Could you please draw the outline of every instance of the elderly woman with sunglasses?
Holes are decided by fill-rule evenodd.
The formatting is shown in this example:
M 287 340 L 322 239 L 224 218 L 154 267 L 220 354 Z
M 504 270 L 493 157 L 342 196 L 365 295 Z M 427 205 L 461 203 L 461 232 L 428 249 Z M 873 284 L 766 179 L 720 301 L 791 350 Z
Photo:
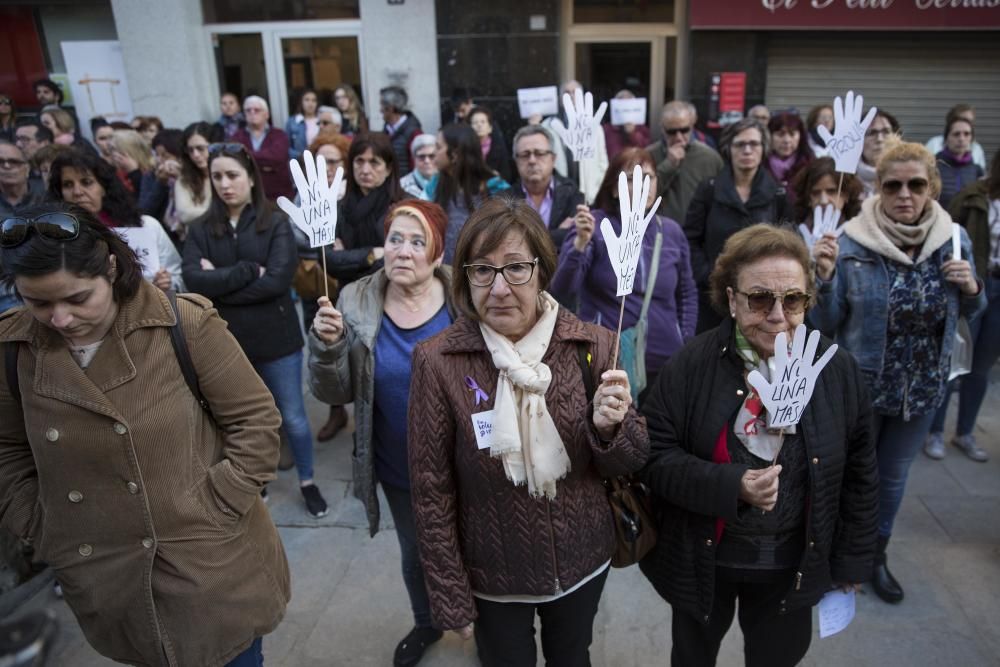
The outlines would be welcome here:
M 584 323 L 558 305 L 546 289 L 556 265 L 555 249 L 540 217 L 526 201 L 499 196 L 486 200 L 471 216 L 459 235 L 454 260 L 453 302 L 463 315 L 449 328 L 414 348 L 407 431 L 412 505 L 434 626 L 457 631 L 465 638 L 475 636 L 482 665 L 536 665 L 535 616 L 540 616 L 542 649 L 549 666 L 588 666 L 593 621 L 603 590 L 614 545 L 614 533 L 603 479 L 640 469 L 649 448 L 644 425 L 632 407 L 627 374 L 613 368 L 614 334 L 603 327 Z
M 894 141 L 883 151 L 876 168 L 879 194 L 864 201 L 860 215 L 845 224 L 839 242 L 830 237 L 819 240 L 814 250 L 817 264 L 819 303 L 814 315 L 817 326 L 836 336 L 839 343 L 856 357 L 874 405 L 873 436 L 877 449 L 880 482 L 879 499 L 878 548 L 873 579 L 874 590 L 884 601 L 896 603 L 903 599 L 903 589 L 887 568 L 886 549 L 903 496 L 909 467 L 928 434 L 936 411 L 945 399 L 958 318 L 973 318 L 986 307 L 983 284 L 977 279 L 969 237 L 961 227 L 961 257 L 953 257 L 952 238 L 954 226 L 948 213 L 934 199 L 942 187 L 934 157 L 921 144 Z
M 261 665 L 261 637 L 280 624 L 290 595 L 288 567 L 279 535 L 259 494 L 264 484 L 273 478 L 278 457 L 280 417 L 269 392 L 209 301 L 196 295 L 169 296 L 142 279 L 142 268 L 130 247 L 93 212 L 56 205 L 24 210 L 24 217 L 0 221 L 0 285 L 14 286 L 26 305 L 0 318 L 0 526 L 33 545 L 36 558 L 50 565 L 89 643 L 104 656 L 123 663 L 149 665 Z
M 874 449 L 870 437 L 871 408 L 857 363 L 847 351 L 837 351 L 819 374 L 813 394 L 797 426 L 782 433 L 767 429 L 767 414 L 761 398 L 747 380 L 748 373 L 773 356 L 778 333 L 791 337 L 811 306 L 812 262 L 801 236 L 789 229 L 758 223 L 729 237 L 710 277 L 714 307 L 727 318 L 676 353 L 660 373 L 642 408 L 649 428 L 651 455 L 641 476 L 651 490 L 658 510 L 658 543 L 639 567 L 672 608 L 672 665 L 714 666 L 720 645 L 732 622 L 737 600 L 747 666 L 776 667 L 798 665 L 811 642 L 812 607 L 835 585 L 847 588 L 870 578 L 875 545 L 877 477 Z M 825 353 L 831 341 L 822 339 L 816 356 Z

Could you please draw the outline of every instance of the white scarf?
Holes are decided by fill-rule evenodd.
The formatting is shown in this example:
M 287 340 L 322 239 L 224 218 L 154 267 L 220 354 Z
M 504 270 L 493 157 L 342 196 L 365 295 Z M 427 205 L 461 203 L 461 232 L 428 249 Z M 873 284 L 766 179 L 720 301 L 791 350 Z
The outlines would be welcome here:
M 898 246 L 902 242 L 898 236 L 895 240 L 888 235 L 886 230 L 889 225 L 895 225 L 905 230 L 904 226 L 889 219 L 881 207 L 881 197 L 877 196 L 864 200 L 861 214 L 844 225 L 844 234 L 866 248 L 876 253 L 905 266 L 914 266 L 926 260 L 940 247 L 951 240 L 952 232 L 952 221 L 948 213 L 935 201 L 929 200 L 921 218 L 911 227 L 914 233 L 921 232 L 919 236 L 914 235 L 911 244 L 922 244 L 918 255 L 913 259 Z
M 481 321 L 480 328 L 494 365 L 499 371 L 493 414 L 493 442 L 490 456 L 502 458 L 506 476 L 516 485 L 527 483 L 529 494 L 533 496 L 545 495 L 550 500 L 556 497 L 556 481 L 564 477 L 570 469 L 570 461 L 560 436 L 546 405 L 545 394 L 552 379 L 551 369 L 541 361 L 550 344 L 558 314 L 558 303 L 546 291 L 539 294 L 541 315 L 532 329 L 516 344 Z

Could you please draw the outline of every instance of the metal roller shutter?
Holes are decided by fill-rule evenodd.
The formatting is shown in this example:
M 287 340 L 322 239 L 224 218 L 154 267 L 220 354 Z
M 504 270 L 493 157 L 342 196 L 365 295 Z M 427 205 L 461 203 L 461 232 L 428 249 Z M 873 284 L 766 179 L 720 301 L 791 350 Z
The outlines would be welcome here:
M 946 112 L 954 103 L 967 102 L 976 108 L 976 139 L 984 146 L 988 162 L 1000 147 L 1000 40 L 997 33 L 962 33 L 852 34 L 812 36 L 774 33 L 768 48 L 766 103 L 772 110 L 796 106 L 804 116 L 812 106 L 853 90 L 864 93 L 866 110 L 870 103 L 884 108 L 899 119 L 906 139 L 923 142 L 943 131 Z

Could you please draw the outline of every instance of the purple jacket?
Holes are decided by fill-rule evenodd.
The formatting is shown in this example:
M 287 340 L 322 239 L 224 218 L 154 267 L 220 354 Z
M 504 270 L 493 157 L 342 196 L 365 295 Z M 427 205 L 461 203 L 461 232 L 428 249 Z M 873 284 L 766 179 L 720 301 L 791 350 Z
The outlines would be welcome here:
M 282 195 L 292 200 L 297 196 L 292 181 L 288 154 L 290 145 L 288 135 L 279 128 L 271 127 L 264 139 L 259 151 L 253 151 L 252 142 L 248 129 L 242 128 L 233 136 L 234 140 L 244 145 L 253 156 L 260 170 L 263 187 L 267 198 L 273 201 Z
M 662 226 L 663 238 L 659 269 L 649 312 L 646 357 L 647 372 L 651 379 L 670 357 L 683 346 L 684 342 L 694 336 L 698 305 L 697 288 L 692 275 L 688 242 L 678 222 L 657 215 L 650 223 L 645 235 L 632 295 L 626 297 L 623 328 L 634 326 L 640 314 L 653 253 L 658 220 Z M 600 229 L 600 221 L 607 216 L 616 232 L 620 234 L 621 222 L 617 217 L 596 209 L 591 211 L 597 223 L 591 240 L 583 252 L 576 251 L 573 245 L 577 230 L 571 230 L 563 243 L 557 268 L 550 285 L 550 291 L 562 300 L 572 295 L 580 295 L 579 317 L 582 321 L 599 324 L 616 331 L 621 301 L 615 294 L 617 281 L 608 256 L 607 247 Z

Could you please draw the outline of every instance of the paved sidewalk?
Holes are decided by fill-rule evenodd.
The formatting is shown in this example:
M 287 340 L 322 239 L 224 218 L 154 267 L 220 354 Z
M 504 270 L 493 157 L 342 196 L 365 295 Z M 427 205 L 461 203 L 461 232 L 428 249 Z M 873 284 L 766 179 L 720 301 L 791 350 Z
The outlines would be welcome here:
M 885 605 L 869 590 L 859 597 L 858 614 L 851 626 L 838 636 L 821 640 L 816 636 L 803 665 L 979 667 L 1000 664 L 1000 483 L 1000 384 L 992 384 L 975 434 L 992 456 L 987 464 L 973 463 L 951 446 L 944 462 L 933 462 L 921 454 L 914 465 L 890 550 L 890 564 L 906 590 L 906 599 L 898 606 Z M 394 647 L 412 626 L 399 566 L 399 551 L 390 522 L 374 539 L 369 539 L 361 505 L 349 494 L 351 435 L 342 433 L 335 441 L 316 445 L 316 477 L 332 509 L 322 520 L 312 520 L 304 511 L 294 471 L 283 472 L 270 488 L 270 508 L 284 541 L 292 570 L 293 596 L 284 623 L 263 642 L 268 667 L 391 665 Z M 669 665 L 671 611 L 646 582 L 636 567 L 611 572 L 596 622 L 592 656 L 594 666 L 623 667 Z M 51 603 L 63 624 L 51 666 L 94 667 L 114 664 L 97 656 L 87 644 L 67 607 L 47 590 L 30 602 L 32 607 Z M 426 654 L 421 667 L 477 666 L 474 644 L 450 633 Z M 742 665 L 742 639 L 735 622 L 721 649 L 719 666 Z M 310 397 L 308 405 L 315 428 L 322 424 L 327 410 Z

